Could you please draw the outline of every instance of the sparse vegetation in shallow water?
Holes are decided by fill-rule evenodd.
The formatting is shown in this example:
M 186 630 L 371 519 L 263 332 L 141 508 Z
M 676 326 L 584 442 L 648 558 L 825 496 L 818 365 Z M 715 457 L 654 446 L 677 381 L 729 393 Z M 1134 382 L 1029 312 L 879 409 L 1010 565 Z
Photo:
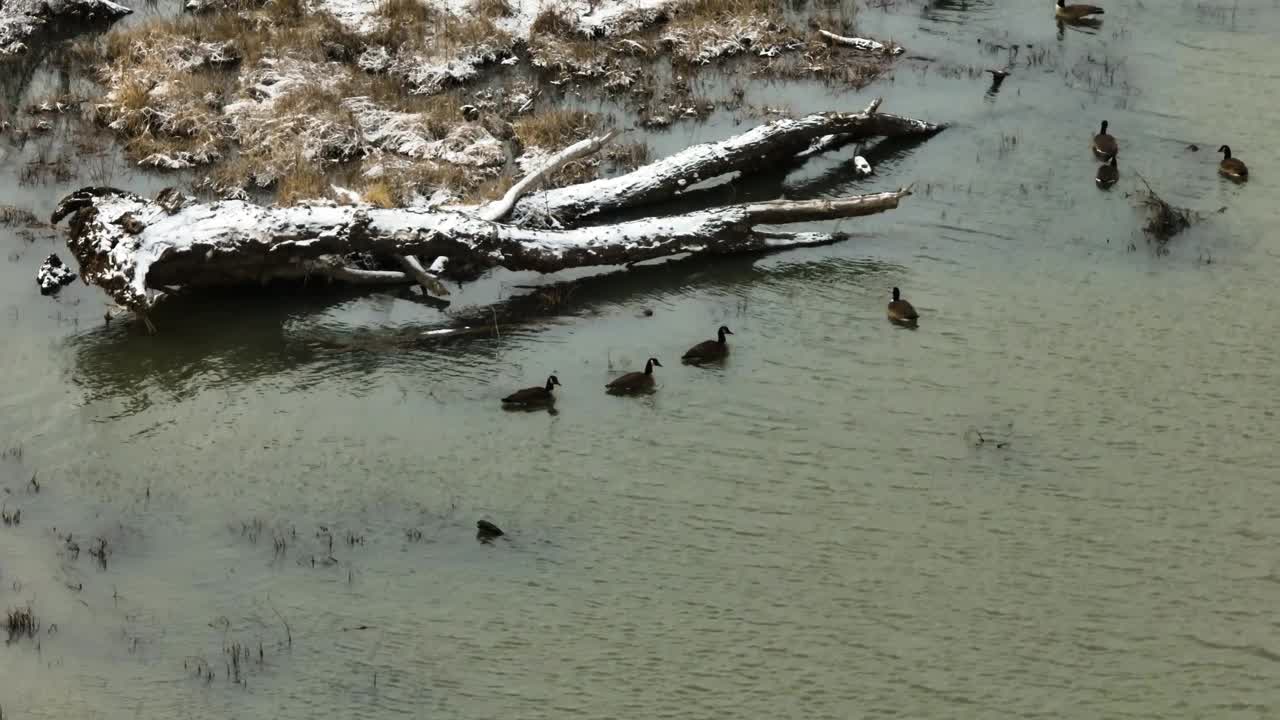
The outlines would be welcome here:
M 0 225 L 11 226 L 21 226 L 30 228 L 43 226 L 43 224 L 36 215 L 28 209 L 5 205 L 0 205 Z
M 1139 202 L 1148 211 L 1148 219 L 1143 229 L 1149 238 L 1156 241 L 1159 248 L 1163 248 L 1174 236 L 1187 229 L 1200 218 L 1199 214 L 1189 209 L 1172 206 L 1157 194 L 1140 174 L 1135 173 L 1145 187 L 1137 192 Z
M 29 639 L 33 638 L 40 629 L 40 625 L 30 606 L 23 608 L 10 609 L 5 616 L 5 628 L 7 635 L 7 643 L 12 643 L 25 637 Z

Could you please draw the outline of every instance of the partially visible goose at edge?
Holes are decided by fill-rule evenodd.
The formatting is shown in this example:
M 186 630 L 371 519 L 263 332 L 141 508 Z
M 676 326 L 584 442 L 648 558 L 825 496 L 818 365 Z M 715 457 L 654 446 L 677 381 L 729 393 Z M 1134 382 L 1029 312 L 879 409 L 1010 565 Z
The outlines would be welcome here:
M 1081 20 L 1087 18 L 1092 15 L 1105 13 L 1104 9 L 1095 5 L 1085 4 L 1068 4 L 1063 0 L 1056 0 L 1055 15 L 1058 19 L 1070 21 Z
M 1118 171 L 1116 163 L 1116 155 L 1111 155 L 1108 163 L 1102 165 L 1098 168 L 1095 180 L 1099 188 L 1109 188 L 1117 182 L 1118 178 Z
M 899 287 L 893 287 L 892 292 L 893 300 L 887 305 L 887 313 L 889 320 L 896 323 L 913 324 L 917 322 L 919 315 L 912 305 L 908 301 L 901 299 Z
M 1219 173 L 1225 177 L 1238 181 L 1243 181 L 1248 179 L 1248 169 L 1244 162 L 1237 158 L 1232 157 L 1230 146 L 1223 144 L 1218 151 L 1224 154 L 1224 158 L 1219 162 Z
M 1118 154 L 1118 145 L 1115 137 L 1108 133 L 1108 121 L 1102 120 L 1099 133 L 1094 135 L 1091 142 L 1091 148 L 1094 154 L 1100 159 L 1106 161 L 1110 156 Z
M 704 341 L 690 348 L 682 357 L 682 361 L 688 364 L 696 364 L 721 359 L 727 355 L 729 351 L 725 336 L 735 334 L 724 325 L 718 328 L 718 339 Z
M 554 404 L 555 398 L 552 387 L 561 385 L 555 374 L 549 376 L 544 386 L 537 386 L 521 389 L 501 399 L 504 405 L 529 407 L 539 407 Z
M 606 385 L 607 392 L 614 394 L 627 394 L 652 389 L 654 385 L 653 368 L 663 366 L 656 358 L 651 357 L 647 361 L 644 372 L 630 372 L 617 378 Z

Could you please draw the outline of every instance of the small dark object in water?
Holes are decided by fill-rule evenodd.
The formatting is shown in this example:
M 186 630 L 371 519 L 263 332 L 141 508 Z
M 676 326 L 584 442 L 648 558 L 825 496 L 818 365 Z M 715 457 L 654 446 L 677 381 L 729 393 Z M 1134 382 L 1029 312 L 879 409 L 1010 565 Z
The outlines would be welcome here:
M 51 295 L 56 293 L 63 287 L 74 281 L 75 275 L 61 260 L 55 253 L 51 253 L 39 267 L 36 277 L 42 295 Z
M 662 367 L 661 363 L 655 358 L 650 357 L 647 362 L 643 372 L 631 372 L 623 375 L 607 384 L 605 389 L 611 394 L 627 394 L 650 389 L 654 386 L 653 367 Z
M 539 407 L 554 404 L 555 398 L 552 387 L 561 385 L 555 374 L 548 376 L 545 386 L 538 386 L 521 389 L 503 398 L 501 403 L 508 405 L 530 407 Z
M 652 309 L 648 308 L 644 308 L 641 312 L 641 316 L 646 317 L 650 317 L 654 314 Z
M 718 328 L 718 339 L 704 341 L 690 348 L 682 357 L 682 361 L 688 364 L 696 364 L 724 358 L 728 354 L 729 350 L 725 337 L 734 333 L 723 325 Z
M 486 543 L 491 542 L 493 539 L 504 535 L 505 533 L 493 523 L 485 520 L 480 520 L 476 522 L 477 528 L 477 539 Z
M 1191 152 L 1199 152 L 1199 146 L 1193 143 L 1187 146 L 1187 150 Z
M 1099 167 L 1096 176 L 1095 181 L 1098 187 L 1105 189 L 1110 187 L 1116 183 L 1118 179 L 1118 170 L 1116 164 L 1116 155 L 1111 155 L 1108 163 Z
M 888 317 L 892 322 L 906 324 L 915 324 L 919 317 L 918 313 L 909 302 L 900 298 L 900 291 L 898 287 L 893 287 L 892 292 L 893 300 L 888 304 L 887 309 Z

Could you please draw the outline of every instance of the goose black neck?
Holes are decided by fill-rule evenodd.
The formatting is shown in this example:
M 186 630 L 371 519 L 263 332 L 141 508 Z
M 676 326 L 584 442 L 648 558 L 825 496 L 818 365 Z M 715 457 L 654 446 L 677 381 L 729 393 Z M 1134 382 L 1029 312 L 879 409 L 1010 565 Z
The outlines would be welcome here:
M 1109 165 L 1114 168 L 1117 164 L 1117 158 L 1115 154 L 1111 154 L 1109 162 Z
M 723 327 L 718 330 L 718 340 L 719 344 L 724 345 L 726 342 L 726 332 Z
M 653 371 L 653 360 L 649 359 L 646 363 L 645 372 L 646 375 L 652 375 Z
M 549 377 L 546 382 L 545 388 L 549 393 L 553 389 L 554 383 L 554 377 Z
M 898 287 L 894 287 L 892 291 L 892 297 L 895 302 L 900 299 L 900 292 Z
M 1221 150 L 1224 154 L 1224 159 L 1231 159 L 1231 150 L 1229 146 L 1223 145 Z
M 1106 134 L 1107 132 L 1109 123 L 1104 119 L 1101 123 L 1101 134 Z

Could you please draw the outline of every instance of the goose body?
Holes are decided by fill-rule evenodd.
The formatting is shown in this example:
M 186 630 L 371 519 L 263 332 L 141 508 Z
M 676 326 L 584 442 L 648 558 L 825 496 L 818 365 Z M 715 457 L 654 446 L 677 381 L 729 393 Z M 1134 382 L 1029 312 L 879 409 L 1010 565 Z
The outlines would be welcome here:
M 486 544 L 491 543 L 494 539 L 506 535 L 497 525 L 485 520 L 480 520 L 476 522 L 477 530 L 477 539 Z
M 1223 153 L 1224 157 L 1219 164 L 1219 174 L 1234 180 L 1240 181 L 1247 180 L 1248 176 L 1248 169 L 1244 162 L 1237 158 L 1232 158 L 1230 146 L 1223 145 L 1219 148 L 1219 152 Z
M 509 405 L 530 407 L 551 405 L 556 401 L 552 388 L 561 384 L 555 375 L 550 375 L 547 380 L 545 386 L 536 386 L 522 389 L 502 398 L 502 404 Z
M 663 367 L 656 358 L 649 358 L 643 372 L 636 371 L 625 374 L 608 383 L 605 390 L 612 394 L 627 394 L 651 389 L 654 385 L 653 367 Z
M 1071 21 L 1074 20 L 1080 20 L 1092 15 L 1099 14 L 1104 14 L 1104 9 L 1095 5 L 1085 4 L 1067 4 L 1065 0 L 1056 0 L 1055 15 L 1058 19 Z
M 1108 121 L 1104 120 L 1101 123 L 1100 131 L 1093 137 L 1091 145 L 1092 150 L 1096 156 L 1105 161 L 1110 157 L 1118 153 L 1118 145 L 1115 138 L 1108 133 Z
M 1108 163 L 1099 167 L 1095 179 L 1097 185 L 1101 188 L 1108 188 L 1116 183 L 1118 179 L 1118 170 L 1116 164 L 1116 155 L 1111 155 Z
M 894 287 L 892 291 L 893 300 L 888 304 L 887 309 L 888 318 L 893 322 L 904 323 L 915 323 L 919 317 L 918 313 L 908 301 L 901 299 L 899 288 Z
M 725 326 L 721 326 L 718 330 L 718 339 L 704 341 L 690 348 L 681 358 L 685 363 L 694 364 L 721 359 L 727 355 L 729 351 L 725 336 L 735 334 Z

